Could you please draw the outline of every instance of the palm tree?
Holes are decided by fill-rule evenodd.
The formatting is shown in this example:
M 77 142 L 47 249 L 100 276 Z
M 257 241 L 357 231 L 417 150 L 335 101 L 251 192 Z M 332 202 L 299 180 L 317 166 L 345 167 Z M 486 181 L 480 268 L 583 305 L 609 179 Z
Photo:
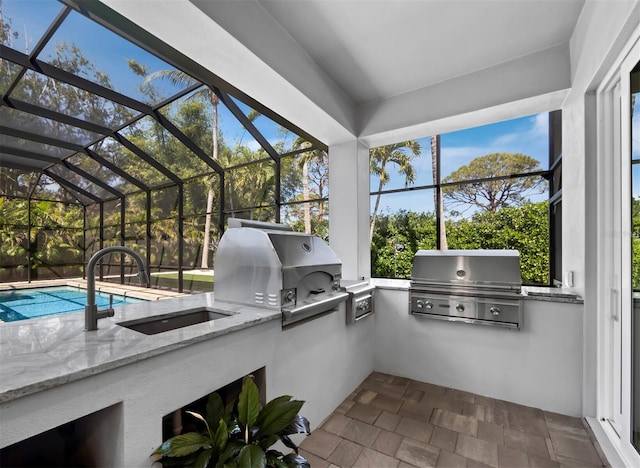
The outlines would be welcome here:
M 301 153 L 298 161 L 298 165 L 302 172 L 302 183 L 303 207 L 303 211 L 305 231 L 309 235 L 311 232 L 311 208 L 309 203 L 311 194 L 309 183 L 309 165 L 314 162 L 321 164 L 324 163 L 324 153 L 322 150 L 314 149 L 307 152 Z M 294 141 L 293 146 L 294 148 L 301 149 L 309 146 L 310 143 L 298 137 Z M 324 209 L 323 202 L 319 201 L 319 218 L 322 219 L 324 214 Z
M 211 242 L 211 225 L 214 196 L 213 181 L 211 181 L 208 188 L 203 245 L 201 260 L 201 269 L 209 269 L 209 246 Z M 193 96 L 205 94 L 212 106 L 212 159 L 217 161 L 219 152 L 218 117 L 218 107 L 220 100 L 216 93 L 208 87 L 204 87 Z M 179 70 L 161 70 L 146 75 L 142 85 L 147 85 L 156 79 L 163 79 L 168 80 L 175 86 L 185 88 L 195 83 L 194 78 L 187 74 Z
M 388 182 L 390 177 L 387 168 L 388 163 L 392 163 L 398 166 L 398 174 L 405 176 L 405 186 L 411 183 L 415 180 L 415 171 L 411 163 L 414 158 L 419 156 L 421 152 L 421 144 L 413 140 L 409 140 L 400 143 L 374 148 L 370 150 L 370 173 L 378 176 L 379 182 L 374 210 L 372 216 L 370 228 L 370 240 L 372 239 L 375 227 L 376 219 L 380 201 L 382 188 Z

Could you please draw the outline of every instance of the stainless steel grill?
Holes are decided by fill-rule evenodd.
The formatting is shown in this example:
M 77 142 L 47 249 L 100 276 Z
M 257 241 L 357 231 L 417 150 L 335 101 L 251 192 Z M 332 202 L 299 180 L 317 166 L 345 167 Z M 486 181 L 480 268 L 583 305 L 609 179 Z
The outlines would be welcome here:
M 326 243 L 317 236 L 294 232 L 285 225 L 231 219 L 217 249 L 215 261 L 215 300 L 219 301 L 282 310 L 282 326 L 287 326 L 336 309 L 340 303 L 347 299 L 348 293 L 340 289 L 341 271 L 341 261 Z
M 421 250 L 414 255 L 411 279 L 409 313 L 421 317 L 488 325 L 495 325 L 518 329 L 522 326 L 523 319 L 521 299 L 521 281 L 519 253 L 513 250 Z

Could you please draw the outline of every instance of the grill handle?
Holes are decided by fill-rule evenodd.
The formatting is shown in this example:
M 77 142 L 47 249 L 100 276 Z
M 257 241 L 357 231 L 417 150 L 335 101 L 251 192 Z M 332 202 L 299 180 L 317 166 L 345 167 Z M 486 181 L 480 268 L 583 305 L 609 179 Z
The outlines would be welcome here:
M 349 295 L 347 292 L 339 292 L 334 294 L 330 297 L 325 299 L 308 303 L 296 308 L 282 308 L 282 322 L 283 326 L 289 325 L 302 320 L 333 310 L 342 302 L 346 301 Z

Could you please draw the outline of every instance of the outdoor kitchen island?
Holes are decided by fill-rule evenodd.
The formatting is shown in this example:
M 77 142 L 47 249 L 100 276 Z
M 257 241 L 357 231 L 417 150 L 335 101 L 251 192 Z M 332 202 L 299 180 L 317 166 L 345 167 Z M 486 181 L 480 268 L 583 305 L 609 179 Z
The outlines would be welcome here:
M 124 307 L 116 310 L 115 317 L 100 320 L 97 331 L 83 332 L 84 315 L 78 312 L 52 318 L 6 323 L 0 329 L 0 449 L 75 421 L 97 466 L 151 466 L 150 454 L 162 441 L 162 417 L 250 373 L 264 368 L 267 400 L 285 394 L 306 401 L 301 413 L 311 421 L 312 427 L 318 426 L 373 369 L 373 319 L 367 319 L 350 326 L 345 325 L 345 303 L 335 310 L 283 331 L 280 312 L 243 306 L 226 305 L 232 316 L 154 335 L 146 335 L 121 326 L 116 323 L 174 311 L 214 305 L 213 292 Z
M 408 280 L 372 280 L 376 287 L 376 313 L 347 326 L 344 303 L 336 310 L 283 330 L 280 312 L 241 306 L 229 310 L 234 316 L 154 335 L 144 335 L 116 324 L 179 309 L 215 305 L 212 293 L 122 307 L 114 317 L 101 320 L 95 332 L 83 332 L 83 314 L 2 324 L 0 334 L 0 449 L 73 422 L 92 453 L 96 466 L 151 466 L 150 453 L 162 442 L 162 417 L 250 373 L 264 369 L 267 400 L 285 394 L 306 401 L 301 412 L 315 429 L 374 370 L 489 396 L 564 414 L 580 416 L 590 370 L 581 363 L 586 352 L 581 339 L 583 307 L 580 300 L 524 298 L 524 326 L 518 330 L 416 318 L 408 313 Z

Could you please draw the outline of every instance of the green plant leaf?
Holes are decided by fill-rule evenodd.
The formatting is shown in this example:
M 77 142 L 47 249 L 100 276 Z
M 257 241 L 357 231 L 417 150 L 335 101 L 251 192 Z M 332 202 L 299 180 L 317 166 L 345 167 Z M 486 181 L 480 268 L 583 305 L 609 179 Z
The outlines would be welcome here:
M 194 466 L 197 460 L 196 453 L 183 457 L 164 457 L 160 460 L 163 467 L 176 467 L 181 468 L 190 467 Z
M 220 396 L 216 393 L 212 393 L 209 397 L 207 402 L 206 409 L 206 420 L 213 433 L 216 432 L 220 421 L 223 417 L 225 412 L 225 407 L 223 402 Z
M 288 435 L 280 435 L 280 439 L 285 446 L 295 451 L 295 453 L 298 453 L 298 447 Z
M 213 449 L 208 449 L 199 453 L 199 454 L 194 464 L 194 468 L 207 468 L 208 465 L 211 458 L 213 454 Z
M 303 433 L 309 435 L 311 431 L 310 430 L 310 424 L 306 417 L 297 414 L 294 419 L 284 430 L 280 431 L 280 435 L 287 435 L 292 434 Z
M 238 440 L 229 440 L 225 447 L 223 451 L 218 458 L 218 461 L 215 468 L 221 468 L 225 466 L 229 460 L 235 459 L 238 455 L 241 449 L 245 446 L 243 442 Z
M 289 468 L 311 468 L 310 463 L 303 457 L 297 454 L 293 453 L 285 456 L 283 460 Z
M 291 401 L 283 402 L 271 407 L 269 412 L 265 414 L 261 429 L 261 435 L 263 436 L 278 433 L 290 425 L 293 421 L 304 403 L 303 401 Z
M 283 456 L 281 452 L 274 450 L 270 450 L 266 452 L 267 462 L 267 466 L 269 467 L 284 468 L 288 468 L 286 463 L 282 460 Z
M 259 444 L 265 452 L 268 448 L 280 440 L 279 436 L 275 434 L 265 436 L 259 440 Z
M 264 451 L 257 445 L 253 444 L 249 444 L 241 449 L 237 459 L 238 467 L 241 468 L 266 468 L 266 456 Z
M 185 434 L 176 436 L 166 441 L 152 453 L 169 457 L 177 457 L 189 455 L 203 448 L 211 448 L 211 443 L 210 439 L 199 433 L 190 432 Z
M 245 377 L 238 401 L 238 420 L 243 427 L 249 427 L 254 425 L 260 411 L 260 400 L 258 388 L 250 376 Z
M 284 396 L 277 397 L 272 400 L 265 405 L 260 412 L 257 419 L 256 424 L 258 426 L 262 426 L 264 422 L 265 416 L 272 411 L 272 408 L 284 402 L 290 401 L 292 397 L 288 395 L 282 395 Z
M 214 441 L 214 447 L 217 453 L 221 453 L 224 449 L 227 443 L 228 439 L 227 425 L 221 417 L 219 422 L 218 427 L 215 434 L 213 439 Z

